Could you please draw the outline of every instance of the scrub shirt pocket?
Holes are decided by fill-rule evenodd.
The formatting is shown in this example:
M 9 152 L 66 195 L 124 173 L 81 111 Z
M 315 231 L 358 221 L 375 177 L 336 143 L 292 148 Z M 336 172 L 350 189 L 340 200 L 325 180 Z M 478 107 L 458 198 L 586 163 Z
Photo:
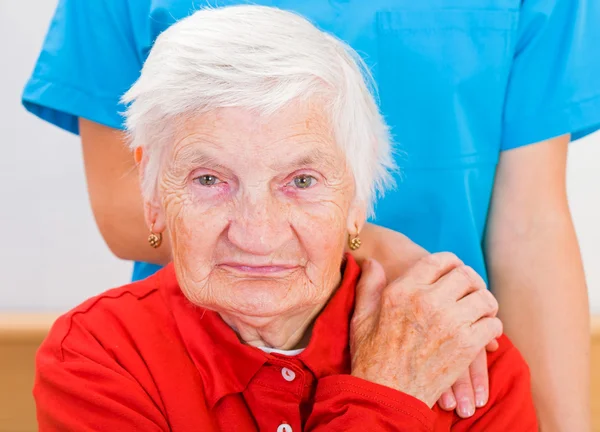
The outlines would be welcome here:
M 400 151 L 399 167 L 438 168 L 476 163 L 484 161 L 495 163 L 500 143 L 504 98 L 512 59 L 518 12 L 511 10 L 440 9 L 436 10 L 390 10 L 377 12 L 377 66 L 375 72 L 379 86 L 382 110 L 389 124 L 394 125 L 393 132 Z

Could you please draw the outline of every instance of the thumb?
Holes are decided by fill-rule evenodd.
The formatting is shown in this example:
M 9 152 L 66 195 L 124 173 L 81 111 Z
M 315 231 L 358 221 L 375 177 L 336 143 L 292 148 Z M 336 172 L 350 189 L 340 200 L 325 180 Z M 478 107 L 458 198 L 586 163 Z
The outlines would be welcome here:
M 373 315 L 379 310 L 380 304 L 381 294 L 387 283 L 385 272 L 381 264 L 377 261 L 373 259 L 368 259 L 363 263 L 361 276 L 356 288 L 356 299 L 354 315 L 354 320 L 360 320 Z

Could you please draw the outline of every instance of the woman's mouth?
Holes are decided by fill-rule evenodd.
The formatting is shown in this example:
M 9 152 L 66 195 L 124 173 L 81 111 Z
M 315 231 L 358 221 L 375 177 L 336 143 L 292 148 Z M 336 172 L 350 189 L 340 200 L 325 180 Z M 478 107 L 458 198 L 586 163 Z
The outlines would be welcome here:
M 219 264 L 219 266 L 225 270 L 249 276 L 255 275 L 256 276 L 281 276 L 285 274 L 290 273 L 298 269 L 298 265 L 279 264 L 257 265 L 245 263 L 229 262 Z

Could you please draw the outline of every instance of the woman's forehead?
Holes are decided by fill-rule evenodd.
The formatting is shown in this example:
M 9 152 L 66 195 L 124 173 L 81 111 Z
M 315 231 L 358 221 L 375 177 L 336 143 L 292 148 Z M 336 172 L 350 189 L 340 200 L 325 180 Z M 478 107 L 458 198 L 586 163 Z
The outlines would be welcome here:
M 266 163 L 270 159 L 278 165 L 309 165 L 338 162 L 342 155 L 336 143 L 328 120 L 325 115 L 313 107 L 299 106 L 290 106 L 270 116 L 265 116 L 251 110 L 240 108 L 223 108 L 187 118 L 177 132 L 173 144 L 172 161 L 177 164 L 221 164 L 233 158 L 242 157 L 249 161 L 262 157 Z
M 289 135 L 304 134 L 318 135 L 325 139 L 333 139 L 331 123 L 328 115 L 321 104 L 306 102 L 293 102 L 271 114 L 262 113 L 257 110 L 238 107 L 224 108 L 217 108 L 201 114 L 186 117 L 180 124 L 180 135 L 195 134 L 204 134 L 215 137 L 244 134 L 245 135 L 260 135 L 266 137 L 270 136 L 275 139 Z

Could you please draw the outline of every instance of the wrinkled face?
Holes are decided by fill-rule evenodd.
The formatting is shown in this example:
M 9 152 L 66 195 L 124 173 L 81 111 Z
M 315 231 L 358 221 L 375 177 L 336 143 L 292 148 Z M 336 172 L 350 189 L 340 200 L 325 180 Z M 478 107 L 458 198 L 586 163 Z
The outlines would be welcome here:
M 329 122 L 318 105 L 297 103 L 267 118 L 241 108 L 218 109 L 188 120 L 178 132 L 163 165 L 157 201 L 149 204 L 149 219 L 155 218 L 157 228 L 165 227 L 171 235 L 174 262 L 182 291 L 191 302 L 224 314 L 248 318 L 264 318 L 298 314 L 324 304 L 341 279 L 340 268 L 348 232 L 354 233 L 364 224 L 364 207 L 354 202 L 354 178 L 347 167 L 345 155 L 335 143 Z

